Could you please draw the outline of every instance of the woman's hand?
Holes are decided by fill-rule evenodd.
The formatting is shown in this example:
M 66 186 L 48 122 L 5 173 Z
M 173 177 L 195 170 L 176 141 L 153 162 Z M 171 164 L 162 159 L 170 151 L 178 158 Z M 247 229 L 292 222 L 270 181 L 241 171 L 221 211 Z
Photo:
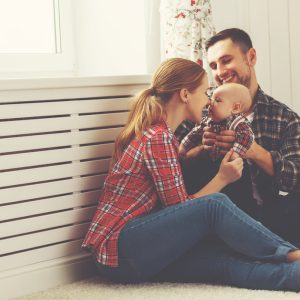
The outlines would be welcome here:
M 230 149 L 225 155 L 221 163 L 218 174 L 217 175 L 222 182 L 226 185 L 233 182 L 237 180 L 242 176 L 243 164 L 243 159 L 239 157 L 232 160 L 233 149 Z

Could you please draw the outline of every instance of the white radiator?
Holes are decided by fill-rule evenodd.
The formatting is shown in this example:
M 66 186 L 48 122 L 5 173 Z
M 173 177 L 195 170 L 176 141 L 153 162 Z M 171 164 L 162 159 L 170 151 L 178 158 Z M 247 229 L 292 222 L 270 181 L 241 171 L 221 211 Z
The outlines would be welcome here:
M 80 279 L 93 274 L 94 270 L 89 254 L 79 249 L 96 206 L 104 179 L 107 172 L 115 138 L 126 121 L 128 113 L 129 96 L 136 90 L 142 88 L 142 84 L 133 84 L 113 86 L 73 86 L 41 89 L 28 88 L 16 90 L 0 90 L 0 97 L 0 294 L 0 299 L 6 299 L 60 284 Z

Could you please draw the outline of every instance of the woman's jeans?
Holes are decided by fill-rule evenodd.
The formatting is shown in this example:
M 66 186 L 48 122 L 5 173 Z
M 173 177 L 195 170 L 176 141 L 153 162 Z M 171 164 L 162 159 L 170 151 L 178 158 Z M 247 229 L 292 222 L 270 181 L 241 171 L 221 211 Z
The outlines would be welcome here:
M 286 263 L 286 257 L 288 252 L 297 248 L 274 234 L 242 211 L 224 194 L 216 193 L 180 204 L 168 207 L 149 215 L 133 219 L 124 227 L 120 234 L 118 243 L 119 259 L 119 268 L 109 268 L 97 263 L 99 271 L 111 280 L 118 282 L 139 282 L 149 280 L 160 280 L 188 282 L 215 282 L 228 284 L 244 288 L 282 290 L 300 290 L 300 262 Z M 219 238 L 208 238 L 215 235 Z

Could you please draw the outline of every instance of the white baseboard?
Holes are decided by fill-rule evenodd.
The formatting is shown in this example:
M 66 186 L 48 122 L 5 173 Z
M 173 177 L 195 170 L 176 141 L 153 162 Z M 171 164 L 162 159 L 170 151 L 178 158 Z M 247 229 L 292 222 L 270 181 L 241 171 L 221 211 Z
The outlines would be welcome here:
M 92 276 L 96 274 L 96 269 L 89 254 L 81 254 L 79 255 L 75 255 L 53 260 L 48 261 L 0 273 L 0 299 L 5 300 L 26 295 L 32 293 L 54 287 L 59 285 L 66 284 Z

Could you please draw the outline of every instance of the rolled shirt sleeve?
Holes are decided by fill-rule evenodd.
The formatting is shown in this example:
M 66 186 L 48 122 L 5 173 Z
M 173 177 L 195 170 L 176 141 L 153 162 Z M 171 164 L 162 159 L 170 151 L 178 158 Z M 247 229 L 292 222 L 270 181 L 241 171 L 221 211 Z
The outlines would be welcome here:
M 257 184 L 262 195 L 264 201 L 272 201 L 277 194 L 278 196 L 278 191 L 282 191 L 292 193 L 300 193 L 300 119 L 299 115 L 282 102 L 276 100 L 262 91 L 259 87 L 255 96 L 254 116 L 251 124 L 255 137 L 257 143 L 270 152 L 273 162 L 274 176 L 269 176 L 262 171 L 258 169 L 257 178 Z
M 300 192 L 300 122 L 298 119 L 294 119 L 287 122 L 287 126 L 282 136 L 280 150 L 278 151 L 270 151 L 273 161 L 275 176 L 275 180 L 280 190 L 287 192 Z

